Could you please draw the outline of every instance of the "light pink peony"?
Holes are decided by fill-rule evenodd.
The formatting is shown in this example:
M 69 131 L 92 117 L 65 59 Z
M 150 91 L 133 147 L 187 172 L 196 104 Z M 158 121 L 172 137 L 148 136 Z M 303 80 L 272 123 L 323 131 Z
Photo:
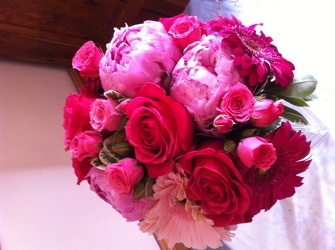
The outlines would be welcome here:
M 107 130 L 111 132 L 115 131 L 120 128 L 122 117 L 122 115 L 116 108 L 118 104 L 117 101 L 110 99 L 96 99 L 91 106 L 90 113 L 90 123 L 92 127 L 96 130 L 100 132 L 104 130 Z
M 218 107 L 220 100 L 227 90 L 238 82 L 243 80 L 240 76 L 238 71 L 233 65 L 233 59 L 226 51 L 221 48 L 220 42 L 213 36 L 203 37 L 202 42 L 196 42 L 190 45 L 185 51 L 183 56 L 176 66 L 172 74 L 170 93 L 171 97 L 186 107 L 191 114 L 195 119 L 200 130 L 205 131 L 210 130 L 214 119 L 219 113 L 216 109 Z
M 121 195 L 115 192 L 109 184 L 106 177 L 105 171 L 92 167 L 88 173 L 87 177 L 90 181 L 91 187 L 90 185 L 91 190 L 95 192 L 98 196 L 108 203 L 112 205 L 114 209 L 118 211 L 121 215 L 129 221 L 133 221 L 142 220 L 147 211 L 151 206 L 152 202 L 150 198 L 144 198 L 137 201 L 133 199 L 132 195 Z
M 127 97 L 133 97 L 142 85 L 147 82 L 151 82 L 166 88 L 169 77 L 175 65 L 182 55 L 180 50 L 167 33 L 162 23 L 153 21 L 145 21 L 144 23 L 128 27 L 128 26 L 121 28 L 120 30 L 116 29 L 112 41 L 107 46 L 107 50 L 100 63 L 100 76 L 104 90 L 114 90 Z

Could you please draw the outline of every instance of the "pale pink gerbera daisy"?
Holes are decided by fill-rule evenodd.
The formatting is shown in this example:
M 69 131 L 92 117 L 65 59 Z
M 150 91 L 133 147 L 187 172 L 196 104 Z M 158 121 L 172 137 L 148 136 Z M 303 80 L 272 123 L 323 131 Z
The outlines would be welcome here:
M 236 228 L 231 227 L 213 227 L 213 221 L 205 217 L 201 212 L 199 207 L 190 202 L 185 203 L 185 190 L 184 190 L 186 178 L 180 176 L 181 175 L 170 172 L 166 175 L 157 178 L 156 183 L 153 187 L 156 204 L 146 213 L 144 220 L 138 223 L 142 232 L 155 233 L 158 239 L 167 239 L 169 248 L 171 248 L 177 243 L 183 243 L 186 247 L 190 247 L 198 249 L 206 249 L 207 247 L 216 248 L 222 246 L 221 240 L 230 241 L 232 235 L 229 230 Z
M 287 87 L 294 76 L 293 71 L 295 68 L 291 62 L 282 57 L 282 56 L 278 51 L 277 47 L 270 43 L 273 41 L 271 37 L 266 37 L 262 31 L 260 35 L 256 33 L 255 27 L 259 24 L 255 24 L 248 27 L 244 26 L 237 18 L 232 15 L 231 19 L 221 16 L 208 22 L 208 25 L 210 29 L 210 33 L 216 32 L 223 37 L 222 45 L 230 48 L 232 53 L 235 57 L 234 61 L 234 65 L 241 68 L 241 76 L 248 77 L 249 85 L 254 86 L 258 83 L 263 83 L 269 74 L 274 75 L 276 83 L 281 85 L 283 88 Z
M 277 158 L 275 162 L 268 170 L 264 171 L 254 167 L 247 170 L 244 174 L 244 180 L 246 184 L 250 186 L 253 192 L 251 199 L 251 204 L 248 213 L 252 216 L 264 209 L 265 211 L 270 209 L 276 202 L 278 200 L 293 196 L 295 192 L 295 188 L 301 186 L 303 177 L 297 176 L 306 170 L 311 163 L 310 154 L 310 142 L 307 142 L 306 137 L 299 131 L 297 132 L 293 130 L 289 122 L 283 122 L 279 128 L 265 137 L 267 139 L 271 142 L 276 149 L 277 154 Z

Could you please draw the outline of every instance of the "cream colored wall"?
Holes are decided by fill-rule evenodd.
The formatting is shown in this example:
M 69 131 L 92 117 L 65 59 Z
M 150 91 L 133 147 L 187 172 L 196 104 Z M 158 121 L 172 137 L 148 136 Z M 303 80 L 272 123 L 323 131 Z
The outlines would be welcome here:
M 63 148 L 63 131 L 62 124 L 63 106 L 67 95 L 76 90 L 64 68 L 0 59 L 0 238 L 1 250 L 86 250 L 97 249 L 101 250 L 146 249 L 159 249 L 154 237 L 142 233 L 135 223 L 128 223 L 111 207 L 91 191 L 86 183 L 76 186 L 76 179 L 71 166 L 70 154 L 65 152 Z

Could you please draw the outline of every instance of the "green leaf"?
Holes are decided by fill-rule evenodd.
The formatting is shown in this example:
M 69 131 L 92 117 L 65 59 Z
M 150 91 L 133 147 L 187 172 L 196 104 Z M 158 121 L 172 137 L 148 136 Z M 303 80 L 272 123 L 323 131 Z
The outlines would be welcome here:
M 298 111 L 293 109 L 286 106 L 284 106 L 284 114 L 283 112 L 282 117 L 292 122 L 299 123 L 307 125 L 308 123 L 307 119 L 299 112 Z
M 135 200 L 139 200 L 145 197 L 145 192 L 146 182 L 140 182 L 135 186 L 133 194 L 133 199 Z
M 283 99 L 292 104 L 293 105 L 301 107 L 304 107 L 309 106 L 304 99 L 297 97 L 286 96 L 282 96 L 282 100 Z
M 294 78 L 292 82 L 287 88 L 282 90 L 278 95 L 283 96 L 299 97 L 302 98 L 306 97 L 310 95 L 315 91 L 317 84 L 317 80 L 311 75 L 305 75 L 303 76 Z
M 94 157 L 96 158 L 93 158 L 90 162 L 93 166 L 101 170 L 105 170 L 106 169 L 106 165 L 101 161 L 99 157 Z
M 259 134 L 259 136 L 263 136 L 262 137 L 268 134 L 277 129 L 280 125 L 282 121 L 281 117 L 280 119 L 279 117 L 276 121 L 269 126 L 261 128 Z

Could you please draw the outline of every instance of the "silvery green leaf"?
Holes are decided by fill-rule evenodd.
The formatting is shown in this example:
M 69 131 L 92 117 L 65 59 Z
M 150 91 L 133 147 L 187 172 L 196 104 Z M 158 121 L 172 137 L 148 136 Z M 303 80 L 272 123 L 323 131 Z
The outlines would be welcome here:
M 282 117 L 292 122 L 299 123 L 307 125 L 308 123 L 307 119 L 299 112 L 293 109 L 286 106 L 284 106 L 284 114 L 283 112 Z
M 301 107 L 304 107 L 309 106 L 304 99 L 297 97 L 288 96 L 284 96 L 281 98 L 288 102 L 292 104 L 293 105 Z
M 277 94 L 281 96 L 285 96 L 298 97 L 303 98 L 310 95 L 315 91 L 317 84 L 317 80 L 311 75 L 305 75 L 303 76 L 294 78 L 292 82 L 287 88 L 282 90 Z
M 116 101 L 119 101 L 121 99 L 125 99 L 125 97 L 118 92 L 114 90 L 109 90 L 105 92 L 104 91 L 104 96 L 108 98 L 110 98 Z
M 102 150 L 100 150 L 99 154 L 99 158 L 101 162 L 107 166 L 108 165 L 113 164 L 111 163 L 116 163 L 117 161 L 116 159 L 112 157 L 108 154 L 107 153 L 103 148 Z
M 97 157 L 93 158 L 90 162 L 93 166 L 101 170 L 105 170 L 106 169 L 106 165 L 98 158 L 100 157 Z

